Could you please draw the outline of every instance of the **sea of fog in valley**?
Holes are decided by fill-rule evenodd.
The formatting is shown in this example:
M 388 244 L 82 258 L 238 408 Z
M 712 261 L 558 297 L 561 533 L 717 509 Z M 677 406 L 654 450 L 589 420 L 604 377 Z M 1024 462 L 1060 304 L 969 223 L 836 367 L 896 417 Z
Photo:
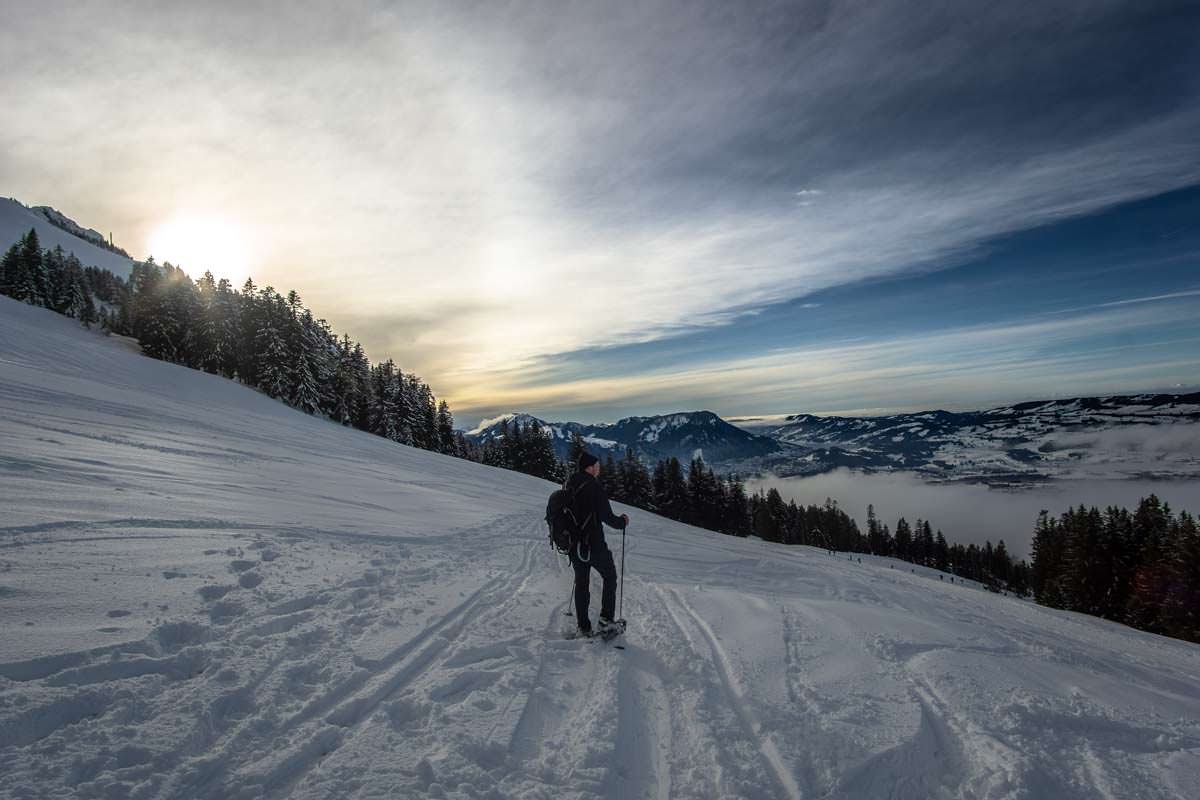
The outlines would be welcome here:
M 1165 500 L 1174 511 L 1200 512 L 1200 481 L 1098 480 L 1062 480 L 1018 490 L 994 489 L 982 484 L 932 484 L 911 473 L 866 473 L 842 469 L 816 476 L 779 478 L 772 475 L 747 481 L 748 492 L 775 487 L 786 500 L 793 499 L 799 504 L 820 504 L 830 497 L 858 522 L 859 528 L 865 531 L 868 505 L 873 503 L 877 517 L 894 530 L 896 521 L 903 516 L 912 524 L 917 518 L 928 519 L 935 530 L 941 529 L 949 541 L 965 544 L 1003 541 L 1014 556 L 1029 558 L 1033 527 L 1040 511 L 1046 509 L 1056 516 L 1071 506 L 1122 506 L 1132 509 L 1141 498 L 1153 493 Z

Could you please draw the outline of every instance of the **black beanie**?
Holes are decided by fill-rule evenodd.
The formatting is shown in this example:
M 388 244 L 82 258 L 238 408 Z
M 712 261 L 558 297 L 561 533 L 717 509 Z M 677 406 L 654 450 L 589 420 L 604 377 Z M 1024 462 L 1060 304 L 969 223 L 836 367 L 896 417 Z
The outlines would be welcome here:
M 578 459 L 578 470 L 583 471 L 595 464 L 599 463 L 599 459 L 595 456 L 587 452 L 583 452 Z

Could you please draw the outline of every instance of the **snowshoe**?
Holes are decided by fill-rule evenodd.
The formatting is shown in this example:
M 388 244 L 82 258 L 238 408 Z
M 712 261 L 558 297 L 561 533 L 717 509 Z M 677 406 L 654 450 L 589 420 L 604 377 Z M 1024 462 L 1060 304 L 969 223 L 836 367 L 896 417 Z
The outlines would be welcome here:
M 622 619 L 614 620 L 608 620 L 602 617 L 598 623 L 595 635 L 605 641 L 610 641 L 625 632 L 626 626 L 626 620 Z

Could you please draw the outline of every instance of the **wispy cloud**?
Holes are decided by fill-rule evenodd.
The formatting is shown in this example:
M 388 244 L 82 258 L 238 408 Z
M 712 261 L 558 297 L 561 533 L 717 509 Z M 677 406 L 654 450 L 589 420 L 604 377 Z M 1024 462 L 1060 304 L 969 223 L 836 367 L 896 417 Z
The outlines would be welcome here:
M 1200 290 L 1191 290 L 1189 291 L 1177 292 L 1153 296 L 1134 298 L 1102 304 L 1098 307 L 1112 307 L 1161 301 L 1189 297 L 1200 296 Z
M 664 3 L 638 7 L 366 2 L 335 9 L 318 4 L 230 4 L 222 10 L 114 3 L 60 5 L 11 19 L 0 34 L 0 72 L 12 114 L 0 132 L 0 175 L 21 200 L 60 205 L 139 252 L 159 223 L 179 209 L 229 215 L 255 233 L 258 283 L 297 288 L 321 316 L 363 338 L 370 352 L 438 378 L 438 390 L 461 404 L 483 403 L 549 354 L 589 347 L 660 339 L 697 326 L 729 326 L 755 309 L 850 283 L 936 269 L 967 257 L 994 237 L 1200 182 L 1200 111 L 1191 74 L 1197 58 L 1182 24 L 1114 2 L 1059 1 L 913 10 L 907 3 L 782 3 L 731 15 L 728 3 Z M 771 386 L 801 380 L 793 364 L 770 375 Z M 732 363 L 705 375 L 720 382 L 746 368 Z M 827 361 L 828 380 L 854 380 L 838 362 Z M 567 397 L 577 390 L 544 386 L 542 397 Z M 657 396 L 654 376 L 645 376 L 645 397 Z
M 1048 312 L 1048 316 L 1071 314 L 1099 309 L 1159 302 L 1200 296 L 1200 289 L 1137 297 L 1083 306 L 1056 310 L 1052 312 Z
M 463 392 L 460 407 L 468 418 L 478 410 L 519 406 L 552 416 L 560 409 L 578 416 L 596 408 L 618 409 L 617 416 L 675 407 L 680 397 L 694 398 L 694 407 L 704 407 L 725 415 L 794 413 L 800 411 L 840 411 L 868 407 L 892 409 L 978 408 L 1002 402 L 1063 395 L 1129 391 L 1166 372 L 1184 376 L 1200 375 L 1199 337 L 1171 335 L 1171 329 L 1195 315 L 1192 307 L 1182 306 L 1168 310 L 1129 307 L 1054 319 L 1033 319 L 1011 324 L 972 326 L 880 340 L 857 340 L 817 347 L 788 348 L 731 360 L 640 374 L 559 381 L 527 376 L 513 384 L 498 374 L 477 393 Z M 1149 331 L 1161 334 L 1149 343 L 1096 344 L 1095 337 L 1127 337 Z

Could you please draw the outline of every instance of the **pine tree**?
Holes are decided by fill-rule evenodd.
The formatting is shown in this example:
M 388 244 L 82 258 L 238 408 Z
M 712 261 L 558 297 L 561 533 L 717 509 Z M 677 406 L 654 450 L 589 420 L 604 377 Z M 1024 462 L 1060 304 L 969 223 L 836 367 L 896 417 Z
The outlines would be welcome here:
M 38 301 L 38 288 L 32 264 L 36 253 L 36 270 L 41 271 L 41 259 L 36 231 L 32 229 L 19 240 L 11 251 L 11 258 L 7 254 L 5 258 L 6 265 L 5 270 L 6 294 L 16 300 L 36 305 Z
M 728 510 L 727 515 L 732 524 L 729 533 L 741 537 L 749 536 L 752 530 L 750 505 L 745 490 L 744 484 L 735 476 L 730 479 L 727 496 Z
M 66 315 L 71 304 L 72 298 L 72 289 L 66 263 L 66 255 L 59 245 L 53 249 L 44 251 L 42 255 L 43 271 L 45 275 L 46 286 L 41 305 L 59 314 Z
M 1195 518 L 1183 511 L 1173 525 L 1173 530 L 1169 538 L 1173 545 L 1168 556 L 1168 588 L 1164 601 L 1162 613 L 1163 626 L 1169 635 L 1194 642 L 1200 643 L 1200 535 Z
M 15 298 L 33 305 L 48 306 L 51 302 L 49 282 L 36 229 L 31 228 L 22 241 L 18 257 L 20 266 L 18 272 L 21 282 L 18 287 L 22 296 L 14 295 Z
M 885 554 L 882 539 L 882 530 L 878 522 L 875 512 L 873 504 L 869 504 L 867 512 L 867 528 L 868 546 L 869 550 L 872 554 L 881 555 Z
M 436 399 L 430 387 L 422 382 L 421 387 L 422 404 L 419 425 L 421 433 L 417 444 L 425 449 L 437 452 L 439 448 L 439 441 L 437 403 Z
M 784 529 L 787 519 L 787 508 L 780 494 L 776 488 L 772 487 L 766 491 L 765 499 L 755 513 L 754 520 L 755 533 L 765 541 L 779 542 L 783 540 Z
M 238 348 L 239 304 L 237 294 L 232 289 L 228 280 L 222 278 L 217 284 L 211 306 L 208 311 L 208 322 L 214 350 L 214 359 L 217 366 L 218 373 L 228 378 L 235 378 L 238 373 Z
M 690 504 L 682 466 L 678 459 L 673 456 L 666 460 L 665 473 L 665 496 L 662 500 L 656 497 L 656 503 L 671 518 L 677 520 L 684 520 Z
M 639 508 L 654 510 L 654 492 L 649 473 L 632 448 L 627 448 L 625 456 L 620 465 L 621 479 L 623 490 L 624 502 Z
M 936 535 L 934 550 L 934 565 L 936 569 L 944 572 L 949 569 L 950 561 L 950 553 L 947 541 L 939 528 Z
M 292 298 L 298 301 L 298 296 L 294 291 L 289 293 L 289 309 L 292 313 L 291 334 L 289 350 L 293 353 L 295 365 L 288 403 L 313 415 L 323 414 L 334 406 L 329 387 L 335 367 L 333 362 L 336 345 L 322 323 L 315 320 L 309 310 L 291 303 Z
M 351 384 L 352 424 L 360 430 L 369 431 L 371 422 L 371 395 L 370 391 L 371 371 L 370 363 L 360 343 L 355 343 L 351 358 L 351 369 L 353 376 Z
M 1003 586 L 1007 586 L 1011 576 L 1012 563 L 1006 547 L 1005 543 L 1002 538 L 998 543 L 992 554 L 992 560 L 990 566 L 990 570 L 996 579 Z
M 707 467 L 702 457 L 698 456 L 692 460 L 688 473 L 687 490 L 689 507 L 685 520 L 696 526 L 711 529 L 719 529 L 719 501 L 717 495 L 715 476 Z
M 453 417 L 446 401 L 442 400 L 439 404 L 437 412 L 437 422 L 439 451 L 445 454 L 457 454 Z M 551 458 L 553 458 L 553 450 L 551 446 Z
M 14 287 L 17 281 L 18 260 L 23 238 L 8 248 L 0 262 L 0 295 L 14 297 Z
M 1153 494 L 1142 500 L 1133 516 L 1134 541 L 1139 555 L 1136 568 L 1127 618 L 1130 624 L 1141 629 L 1158 633 L 1162 632 L 1161 614 L 1167 591 L 1169 578 L 1169 555 L 1168 538 L 1170 527 L 1170 510 Z
M 1035 528 L 1032 544 L 1032 555 L 1031 582 L 1035 598 L 1039 604 L 1057 608 L 1066 608 L 1066 593 L 1064 585 L 1065 536 L 1057 521 L 1044 510 L 1039 515 Z
M 610 452 L 606 457 L 600 475 L 600 482 L 609 498 L 619 502 L 625 502 L 621 480 L 621 476 L 617 469 L 613 457 Z
M 195 367 L 211 374 L 221 374 L 221 337 L 219 327 L 220 323 L 216 311 L 216 298 L 217 286 L 215 278 L 209 270 L 196 283 L 196 290 L 200 304 L 199 319 L 194 322 L 196 351 L 195 356 Z
M 131 276 L 132 290 L 131 331 L 146 355 L 163 360 L 175 361 L 177 357 L 179 326 L 173 315 L 173 309 L 167 298 L 171 273 L 167 271 L 168 264 L 161 268 L 148 258 L 146 262 L 135 264 Z
M 312 356 L 305 350 L 300 355 L 294 372 L 295 382 L 289 402 L 294 407 L 313 415 L 321 413 L 321 393 L 312 363 Z
M 1106 618 L 1122 622 L 1126 618 L 1132 589 L 1136 558 L 1132 519 L 1127 509 L 1114 507 L 1110 507 L 1105 511 L 1103 537 L 1104 545 L 1111 551 L 1111 555 L 1107 556 L 1111 563 L 1111 585 L 1103 613 Z
M 894 537 L 895 541 L 895 551 L 896 557 L 908 561 L 913 561 L 913 546 L 911 529 L 908 522 L 903 517 L 898 520 Z
M 386 370 L 381 401 L 381 435 L 395 442 L 412 445 L 413 441 L 410 422 L 409 404 L 406 397 L 406 376 L 400 370 L 396 369 L 394 363 L 389 359 L 386 363 Z
M 919 549 L 920 559 L 919 563 L 926 566 L 931 566 L 935 560 L 935 552 L 936 544 L 932 529 L 929 520 L 922 520 L 919 526 Z
M 237 364 L 236 375 L 241 382 L 250 386 L 257 386 L 259 382 L 260 358 L 258 346 L 258 333 L 265 323 L 269 305 L 265 290 L 259 292 L 252 279 L 247 278 L 238 297 L 238 309 Z
M 507 435 L 503 441 L 503 446 L 507 468 L 521 472 L 528 472 L 528 467 L 525 460 L 526 455 L 524 447 L 524 432 L 519 419 L 514 419 Z
M 527 472 L 532 475 L 560 483 L 562 479 L 550 434 L 534 419 L 525 429 L 523 439 L 525 454 L 524 460 Z
M 265 301 L 261 326 L 256 335 L 258 371 L 258 387 L 273 398 L 287 400 L 292 380 L 293 364 L 286 340 L 285 317 L 287 313 L 283 298 L 269 286 L 263 290 Z
M 358 417 L 357 410 L 364 388 L 359 371 L 354 349 L 348 335 L 344 335 L 339 345 L 336 370 L 334 374 L 332 391 L 334 399 L 332 415 L 335 420 L 344 425 L 355 425 Z
M 506 419 L 501 421 L 500 430 L 492 439 L 485 443 L 482 456 L 482 463 L 492 466 L 507 468 L 512 468 L 508 458 L 507 446 L 506 442 L 509 438 L 509 421 Z

